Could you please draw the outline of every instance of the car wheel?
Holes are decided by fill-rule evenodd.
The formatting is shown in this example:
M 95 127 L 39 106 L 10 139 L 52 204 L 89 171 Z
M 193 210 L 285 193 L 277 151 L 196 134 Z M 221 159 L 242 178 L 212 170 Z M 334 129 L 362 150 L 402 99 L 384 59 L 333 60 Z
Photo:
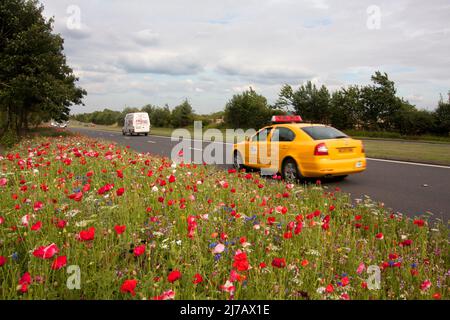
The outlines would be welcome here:
M 148 136 L 148 133 L 145 133 L 145 136 Z
M 282 169 L 282 178 L 286 181 L 290 182 L 294 182 L 300 179 L 301 176 L 296 163 L 293 159 L 287 159 L 283 162 Z
M 243 167 L 244 169 L 243 160 L 240 152 L 236 151 L 234 154 L 233 161 L 233 167 L 237 170 L 241 170 Z

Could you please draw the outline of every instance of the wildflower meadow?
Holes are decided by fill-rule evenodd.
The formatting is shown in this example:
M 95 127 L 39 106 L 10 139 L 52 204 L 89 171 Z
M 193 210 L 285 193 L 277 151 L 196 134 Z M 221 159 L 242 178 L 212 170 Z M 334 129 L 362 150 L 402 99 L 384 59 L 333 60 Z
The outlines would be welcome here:
M 27 140 L 0 156 L 0 299 L 307 299 L 448 299 L 450 274 L 448 238 L 448 225 L 425 213 L 413 218 L 391 212 L 367 198 L 355 203 L 338 188 L 312 184 L 293 184 L 282 181 L 280 177 L 264 178 L 255 172 L 224 170 L 212 166 L 188 164 L 146 154 L 140 154 L 124 146 L 80 136 L 40 137 Z

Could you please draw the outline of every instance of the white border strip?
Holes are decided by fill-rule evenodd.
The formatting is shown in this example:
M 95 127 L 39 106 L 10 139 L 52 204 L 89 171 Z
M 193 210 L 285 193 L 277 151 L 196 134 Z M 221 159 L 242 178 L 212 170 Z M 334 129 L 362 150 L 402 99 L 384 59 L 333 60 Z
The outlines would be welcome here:
M 384 162 L 402 164 L 418 166 L 429 167 L 446 169 L 450 169 L 450 166 L 437 165 L 413 162 L 404 161 L 392 160 L 385 159 L 371 158 L 366 158 L 367 160 L 372 161 Z M 218 141 L 212 141 L 193 139 L 187 139 L 193 141 L 198 141 L 206 143 L 215 143 L 219 144 L 234 145 L 231 143 L 224 142 Z M 172 137 L 165 136 L 155 135 L 150 134 L 149 136 L 157 137 L 161 138 L 172 139 Z M 100 131 L 104 132 L 106 131 L 100 130 L 94 130 L 96 129 L 90 131 Z

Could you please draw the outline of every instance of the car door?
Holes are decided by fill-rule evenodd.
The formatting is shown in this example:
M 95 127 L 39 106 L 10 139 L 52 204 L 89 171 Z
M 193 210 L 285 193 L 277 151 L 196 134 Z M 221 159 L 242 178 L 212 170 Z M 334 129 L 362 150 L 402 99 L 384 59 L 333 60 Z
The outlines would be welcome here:
M 272 127 L 267 127 L 262 129 L 255 134 L 250 139 L 246 144 L 246 148 L 248 151 L 245 155 L 245 161 L 246 165 L 257 168 L 261 168 L 267 160 L 267 155 L 266 151 L 269 144 L 270 146 L 270 142 L 268 138 Z
M 271 135 L 271 152 L 276 154 L 279 156 L 272 155 L 271 159 L 274 166 L 280 168 L 281 163 L 285 157 L 289 154 L 289 152 L 292 148 L 293 141 L 295 140 L 296 136 L 295 132 L 289 128 L 282 126 L 277 126 L 273 131 Z

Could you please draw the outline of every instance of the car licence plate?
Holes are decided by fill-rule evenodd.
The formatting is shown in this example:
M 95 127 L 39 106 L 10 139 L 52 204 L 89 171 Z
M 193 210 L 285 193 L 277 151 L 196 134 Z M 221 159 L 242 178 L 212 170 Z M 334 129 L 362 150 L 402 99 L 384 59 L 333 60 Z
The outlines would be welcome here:
M 353 150 L 354 149 L 350 147 L 348 148 L 340 148 L 338 149 L 340 153 L 351 153 Z

